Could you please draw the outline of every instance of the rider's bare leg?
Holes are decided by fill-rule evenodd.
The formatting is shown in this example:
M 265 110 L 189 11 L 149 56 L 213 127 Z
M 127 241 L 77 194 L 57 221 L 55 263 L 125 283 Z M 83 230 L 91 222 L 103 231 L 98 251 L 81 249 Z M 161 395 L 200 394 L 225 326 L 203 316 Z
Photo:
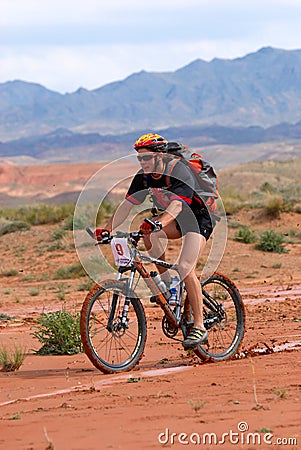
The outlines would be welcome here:
M 194 318 L 194 326 L 197 328 L 203 329 L 203 307 L 201 286 L 195 271 L 197 263 L 206 245 L 206 239 L 200 234 L 192 232 L 188 232 L 184 237 L 183 247 L 178 262 L 178 266 L 181 277 L 185 280 L 185 285 L 192 310 Z M 165 260 L 165 253 L 160 239 L 164 238 L 171 239 L 177 239 L 181 237 L 181 233 L 176 227 L 176 222 L 174 221 L 159 232 L 144 236 L 144 240 L 146 248 L 151 254 L 158 258 Z M 170 282 L 170 277 L 168 271 L 158 265 L 157 268 L 165 282 Z
M 206 243 L 205 237 L 197 233 L 189 232 L 185 236 L 182 251 L 178 262 L 178 266 L 181 277 L 184 279 L 186 289 L 191 307 L 193 312 L 194 320 L 194 327 L 204 329 L 203 318 L 203 307 L 201 286 L 196 274 L 196 266 L 199 258 L 204 250 Z
M 180 239 L 181 235 L 180 231 L 176 227 L 176 222 L 174 221 L 168 225 L 158 232 L 143 236 L 146 249 L 150 255 L 155 258 L 160 259 L 165 261 L 165 247 L 162 242 L 166 240 L 173 239 Z M 168 284 L 170 284 L 171 278 L 168 270 L 161 266 L 156 266 L 158 271 L 162 275 L 162 279 Z

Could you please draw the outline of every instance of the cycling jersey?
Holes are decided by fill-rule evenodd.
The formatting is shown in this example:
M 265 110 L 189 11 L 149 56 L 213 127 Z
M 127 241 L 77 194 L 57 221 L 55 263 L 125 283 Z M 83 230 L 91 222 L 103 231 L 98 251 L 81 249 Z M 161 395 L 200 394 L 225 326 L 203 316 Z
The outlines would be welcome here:
M 164 173 L 160 176 L 159 174 L 145 174 L 141 169 L 134 177 L 126 195 L 126 199 L 133 204 L 137 205 L 143 203 L 147 195 L 151 195 L 155 205 L 159 210 L 165 210 L 173 200 L 178 200 L 182 202 L 186 208 L 188 205 L 193 212 L 199 210 L 203 205 L 203 201 L 194 193 L 195 180 L 189 168 L 177 161 L 170 176 Z

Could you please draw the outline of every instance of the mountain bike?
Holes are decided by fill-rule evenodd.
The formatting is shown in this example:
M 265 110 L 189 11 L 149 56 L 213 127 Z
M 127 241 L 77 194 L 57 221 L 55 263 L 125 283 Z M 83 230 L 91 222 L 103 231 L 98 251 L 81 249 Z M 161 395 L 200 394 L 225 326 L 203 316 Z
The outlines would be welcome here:
M 170 339 L 181 341 L 177 336 L 179 332 L 186 338 L 193 324 L 192 313 L 185 287 L 184 281 L 179 281 L 177 305 L 170 305 L 167 291 L 163 292 L 156 283 L 152 272 L 148 271 L 143 263 L 152 263 L 177 272 L 177 266 L 169 262 L 154 258 L 137 249 L 139 240 L 142 236 L 140 232 L 127 232 L 117 231 L 115 235 L 111 236 L 106 243 L 110 243 L 118 271 L 117 280 L 108 279 L 94 286 L 87 295 L 81 308 L 80 326 L 81 338 L 84 350 L 93 365 L 104 373 L 113 373 L 131 370 L 140 360 L 143 355 L 147 334 L 147 326 L 144 306 L 135 292 L 135 274 L 141 276 L 152 293 L 151 300 L 159 305 L 164 313 L 161 324 L 164 335 Z M 203 300 L 204 325 L 208 333 L 208 341 L 193 348 L 194 353 L 203 361 L 221 361 L 233 358 L 238 351 L 244 335 L 245 325 L 245 313 L 243 301 L 237 288 L 230 279 L 219 273 L 215 273 L 201 283 Z M 92 230 L 87 228 L 88 233 L 94 238 Z

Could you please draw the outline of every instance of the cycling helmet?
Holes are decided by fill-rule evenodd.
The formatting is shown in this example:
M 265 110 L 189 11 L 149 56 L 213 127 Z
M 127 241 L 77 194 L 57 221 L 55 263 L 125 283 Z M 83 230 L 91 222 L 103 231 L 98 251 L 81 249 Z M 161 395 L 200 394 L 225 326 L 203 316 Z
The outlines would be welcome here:
M 165 152 L 167 151 L 167 147 L 168 141 L 163 137 L 155 133 L 150 133 L 143 135 L 135 141 L 134 148 L 137 152 L 139 148 L 145 148 L 155 152 Z

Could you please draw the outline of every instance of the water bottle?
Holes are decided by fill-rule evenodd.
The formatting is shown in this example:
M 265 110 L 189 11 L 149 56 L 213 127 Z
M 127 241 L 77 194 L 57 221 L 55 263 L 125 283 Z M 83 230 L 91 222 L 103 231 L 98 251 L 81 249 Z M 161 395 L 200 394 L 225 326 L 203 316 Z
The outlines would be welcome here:
M 169 305 L 177 305 L 179 301 L 178 296 L 178 292 L 179 278 L 176 276 L 172 278 L 171 283 L 170 291 L 171 295 L 168 301 Z
M 153 271 L 149 273 L 151 274 L 150 275 L 160 291 L 161 292 L 165 294 L 166 294 L 167 290 L 166 283 L 165 285 L 164 281 L 161 279 L 160 274 L 156 273 L 158 272 Z

